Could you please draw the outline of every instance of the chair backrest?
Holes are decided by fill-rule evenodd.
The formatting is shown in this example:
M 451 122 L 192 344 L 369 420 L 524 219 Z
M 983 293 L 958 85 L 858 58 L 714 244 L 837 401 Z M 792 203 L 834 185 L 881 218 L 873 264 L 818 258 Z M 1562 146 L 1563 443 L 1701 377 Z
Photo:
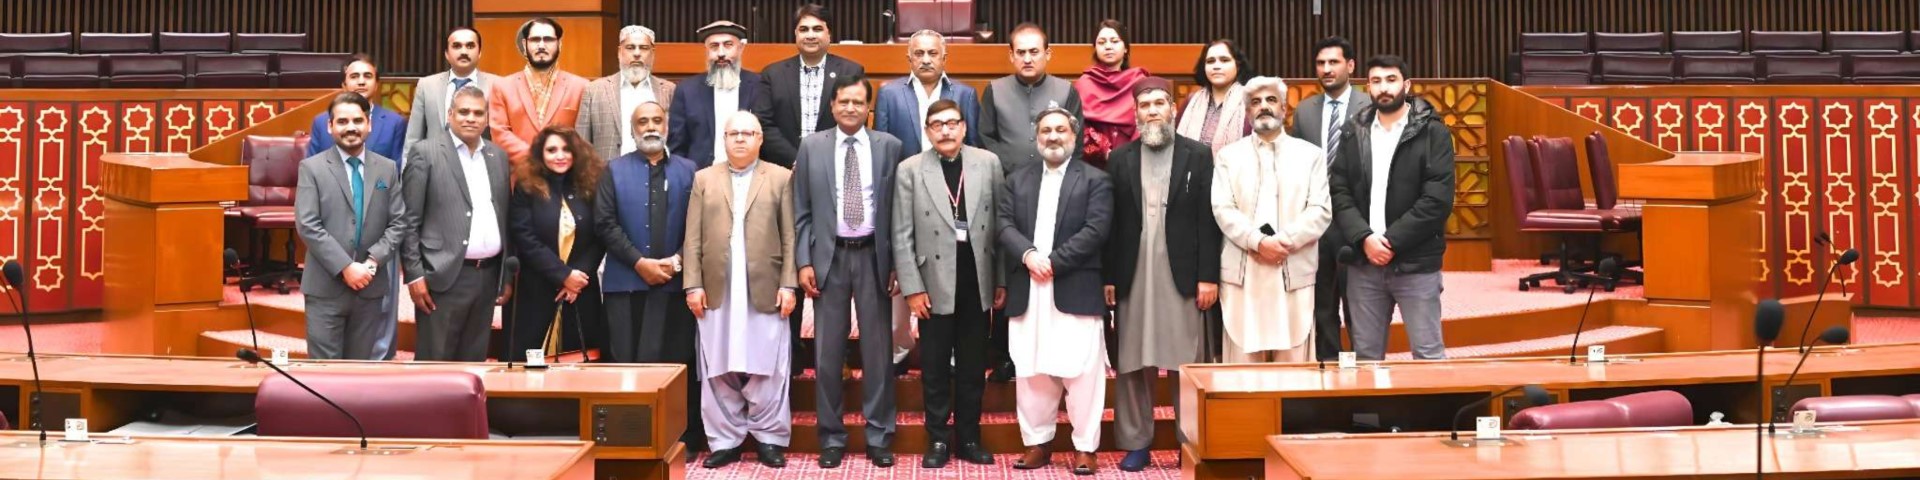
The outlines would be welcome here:
M 100 33 L 88 32 L 79 34 L 78 53 L 85 54 L 144 53 L 150 53 L 154 51 L 154 35 L 150 33 Z
M 269 88 L 271 84 L 271 57 L 267 54 L 201 54 L 196 57 L 194 64 L 194 81 L 196 88 Z
M 187 88 L 187 54 L 127 54 L 105 56 L 108 86 L 116 88 Z
M 1671 33 L 1672 48 L 1675 53 L 1709 53 L 1736 54 L 1744 51 L 1744 39 L 1743 32 L 1736 30 L 1731 31 L 1676 31 Z
M 1520 52 L 1525 53 L 1551 52 L 1562 53 L 1575 53 L 1590 52 L 1593 48 L 1591 35 L 1586 32 L 1526 32 L 1521 34 L 1520 43 Z
M 1843 60 L 1841 56 L 1818 54 L 1767 55 L 1763 57 L 1763 77 L 1766 83 L 1775 84 L 1838 84 L 1843 82 Z
M 1750 55 L 1718 54 L 1694 54 L 1679 56 L 1680 83 L 1754 83 L 1758 81 L 1758 58 Z
M 1525 85 L 1581 85 L 1590 84 L 1594 71 L 1595 55 L 1590 53 L 1524 53 L 1519 55 L 1519 81 Z
M 243 140 L 241 161 L 249 167 L 249 193 L 246 206 L 293 206 L 298 182 L 298 166 L 304 155 L 309 137 L 305 135 L 290 137 L 250 135 Z
M 303 371 L 294 373 L 301 381 L 326 396 L 357 417 L 369 437 L 464 439 L 488 439 L 485 389 L 479 377 L 470 373 L 457 371 L 351 372 Z M 289 380 L 279 375 L 267 375 L 260 385 L 254 403 L 261 436 L 358 437 L 352 422 Z
M 1586 208 L 1580 182 L 1578 154 L 1571 139 L 1566 137 L 1556 137 L 1534 136 L 1529 143 L 1538 177 L 1537 183 L 1543 209 L 1581 210 Z
M 1920 414 L 1920 394 L 1910 394 L 1902 396 L 1903 399 L 1908 401 L 1914 408 L 1917 414 Z
M 1594 32 L 1594 51 L 1599 53 L 1622 52 L 1661 53 L 1667 51 L 1668 40 L 1666 32 L 1648 32 L 1626 33 Z
M 343 69 L 351 59 L 351 54 L 328 53 L 284 52 L 275 54 L 276 60 L 277 86 L 281 88 L 336 88 L 344 82 Z
M 1526 140 L 1519 136 L 1515 135 L 1506 138 L 1502 143 L 1512 207 L 1512 213 L 1516 221 L 1516 225 L 1523 224 L 1528 214 L 1540 208 L 1539 192 L 1531 153 Z
M 307 35 L 303 33 L 235 33 L 233 39 L 233 51 L 238 53 L 255 52 L 299 52 L 307 50 Z
M 1515 414 L 1509 421 L 1508 428 L 1519 430 L 1545 430 L 1601 428 L 1636 428 L 1686 426 L 1693 423 L 1692 405 L 1684 396 L 1669 389 L 1626 395 L 1602 400 L 1584 401 L 1527 408 Z
M 59 32 L 57 33 L 0 33 L 0 53 L 72 53 L 74 49 L 74 35 L 70 32 Z
M 1836 53 L 1880 53 L 1887 54 L 1904 52 L 1908 50 L 1906 32 L 1900 31 L 1828 31 L 1827 44 L 1829 51 Z
M 92 55 L 45 54 L 47 55 L 26 55 L 19 58 L 19 81 L 22 87 L 29 88 L 97 88 L 101 86 L 101 57 Z
M 1816 412 L 1816 421 L 1858 421 L 1920 418 L 1920 406 L 1910 399 L 1886 395 L 1850 395 L 1842 396 L 1804 398 L 1794 404 L 1790 411 L 1810 410 Z
M 1599 57 L 1599 84 L 1663 84 L 1672 83 L 1674 78 L 1674 57 L 1662 54 L 1625 53 L 1601 53 Z
M 1813 53 L 1823 51 L 1824 41 L 1823 32 L 1817 31 L 1757 31 L 1749 31 L 1748 45 L 1753 53 Z
M 1612 162 L 1609 155 L 1605 139 L 1601 132 L 1596 131 L 1589 134 L 1585 140 L 1586 146 L 1588 151 L 1589 169 L 1594 189 L 1596 207 L 1603 210 L 1614 208 L 1617 204 L 1618 186 Z
M 896 27 L 897 35 L 904 38 L 924 29 L 940 33 L 945 36 L 971 36 L 974 31 L 975 6 L 972 0 L 898 0 L 896 7 L 897 12 Z
M 1920 54 L 1905 54 L 1903 55 L 1857 55 L 1850 58 L 1849 65 L 1854 83 L 1869 84 L 1897 84 L 1920 83 Z
M 185 53 L 226 53 L 232 51 L 232 35 L 228 33 L 198 33 L 160 32 L 158 36 L 157 46 L 160 52 Z

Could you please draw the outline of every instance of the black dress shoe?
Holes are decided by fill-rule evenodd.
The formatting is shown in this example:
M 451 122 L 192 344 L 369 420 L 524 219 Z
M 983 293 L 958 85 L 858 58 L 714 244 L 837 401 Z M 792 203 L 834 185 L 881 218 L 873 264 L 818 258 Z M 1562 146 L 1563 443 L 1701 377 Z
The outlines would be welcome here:
M 783 447 L 767 444 L 760 444 L 757 449 L 758 459 L 759 463 L 770 468 L 784 468 L 787 463 L 783 453 Z
M 944 442 L 933 442 L 923 456 L 922 467 L 933 469 L 944 468 L 950 460 L 950 452 L 948 444 Z
M 845 447 L 826 447 L 821 452 L 818 461 L 819 468 L 838 468 L 843 462 L 845 451 Z
M 971 463 L 981 465 L 993 465 L 995 462 L 993 457 L 980 443 L 969 442 L 961 445 L 958 450 L 958 455 L 961 460 Z
M 1011 361 L 1004 361 L 994 366 L 992 373 L 988 377 L 988 381 L 999 383 L 1006 383 L 1011 382 L 1015 375 L 1014 367 Z
M 732 449 L 718 450 L 712 452 L 702 464 L 703 467 L 709 469 L 715 469 L 727 466 L 740 460 L 742 448 L 738 447 Z
M 867 455 L 872 464 L 878 467 L 887 468 L 894 466 L 896 462 L 894 453 L 884 447 L 877 447 L 869 446 L 866 450 Z
M 902 360 L 904 361 L 893 363 L 893 372 L 896 377 L 903 377 L 907 375 L 909 366 L 906 360 Z

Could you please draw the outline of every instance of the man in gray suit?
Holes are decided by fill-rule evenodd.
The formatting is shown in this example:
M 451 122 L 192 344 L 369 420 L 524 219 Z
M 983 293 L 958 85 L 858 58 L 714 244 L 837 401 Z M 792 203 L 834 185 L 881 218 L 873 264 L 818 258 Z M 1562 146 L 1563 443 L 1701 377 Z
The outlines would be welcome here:
M 1005 178 L 996 156 L 989 151 L 964 145 L 968 125 L 959 102 L 941 98 L 928 107 L 924 134 L 934 147 L 899 164 L 892 207 L 893 253 L 899 288 L 911 313 L 920 319 L 921 361 L 928 444 L 922 468 L 944 468 L 958 441 L 959 458 L 972 464 L 992 465 L 992 456 L 981 444 L 980 420 L 987 362 L 988 308 L 1002 309 L 1005 298 L 1005 282 L 997 259 L 995 200 Z
M 651 69 L 654 63 L 655 33 L 644 26 L 629 25 L 619 31 L 617 55 L 621 71 L 592 81 L 586 88 L 583 94 L 577 125 L 579 134 L 591 144 L 602 161 L 610 163 L 621 156 L 639 150 L 635 135 L 631 135 L 628 123 L 638 106 L 650 102 L 656 103 L 664 110 L 670 108 L 676 86 L 674 82 L 652 75 Z
M 1333 154 L 1341 134 L 1351 123 L 1352 114 L 1373 105 L 1370 96 L 1358 91 L 1351 85 L 1351 76 L 1355 68 L 1355 49 L 1349 41 L 1339 36 L 1332 36 L 1315 43 L 1315 70 L 1324 92 L 1302 100 L 1298 103 L 1291 135 L 1322 147 L 1329 162 L 1337 158 Z M 1320 248 L 1320 259 L 1315 281 L 1314 332 L 1341 332 L 1341 305 L 1345 288 L 1339 271 L 1345 268 L 1337 261 L 1338 248 Z M 1334 361 L 1343 349 L 1341 336 L 1333 334 L 1315 334 L 1315 355 L 1319 361 Z M 1319 241 L 1321 245 L 1349 245 L 1341 239 L 1340 229 L 1330 225 Z M 1351 342 L 1349 330 L 1347 341 Z
M 448 35 L 443 56 L 451 67 L 450 71 L 442 72 L 422 78 L 416 83 L 402 151 L 403 156 L 419 142 L 435 136 L 440 136 L 448 131 L 449 119 L 442 112 L 448 112 L 454 92 L 465 86 L 474 86 L 484 93 L 499 77 L 479 70 L 477 65 L 481 55 L 481 36 L 471 28 L 461 27 L 454 30 Z
M 330 104 L 329 132 L 335 140 L 335 146 L 300 162 L 295 208 L 297 232 L 308 249 L 300 288 L 305 300 L 308 356 L 317 359 L 378 359 L 373 356 L 375 344 L 382 336 L 381 321 L 392 321 L 381 311 L 385 296 L 393 294 L 389 278 L 393 269 L 378 268 L 394 260 L 407 230 L 401 218 L 406 209 L 400 190 L 396 163 L 366 149 L 370 101 L 355 92 L 339 93 Z
M 818 372 L 816 400 L 820 411 L 839 412 L 843 403 L 841 371 L 855 308 L 859 316 L 862 369 L 867 380 L 861 383 L 868 459 L 876 466 L 891 467 L 895 461 L 889 445 L 895 429 L 895 412 L 889 296 L 894 295 L 891 218 L 884 206 L 891 206 L 895 165 L 905 156 L 900 141 L 889 134 L 865 129 L 873 93 L 863 74 L 837 76 L 830 87 L 832 116 L 838 128 L 805 136 L 797 153 L 793 181 L 798 282 L 815 304 L 815 364 Z M 848 435 L 839 415 L 822 415 L 818 421 L 822 448 L 818 463 L 823 468 L 837 468 L 844 457 Z
M 504 233 L 508 195 L 508 158 L 505 151 L 480 137 L 488 122 L 488 103 L 478 87 L 466 86 L 455 92 L 448 116 L 452 128 L 448 135 L 428 139 L 409 152 L 403 187 L 408 208 L 403 218 L 408 232 L 404 257 L 407 287 L 415 305 L 418 328 L 415 359 L 433 361 L 485 361 L 496 305 L 504 304 L 507 294 L 500 294 L 501 262 L 507 249 Z

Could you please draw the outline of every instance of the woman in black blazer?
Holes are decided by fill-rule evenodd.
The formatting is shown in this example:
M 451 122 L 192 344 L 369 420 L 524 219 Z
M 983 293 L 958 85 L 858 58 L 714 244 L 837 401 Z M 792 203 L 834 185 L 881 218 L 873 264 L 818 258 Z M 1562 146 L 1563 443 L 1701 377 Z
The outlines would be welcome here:
M 507 337 L 512 339 L 506 351 L 510 359 L 523 360 L 526 349 L 543 348 L 550 331 L 559 339 L 560 351 L 604 348 L 605 330 L 597 270 L 606 252 L 595 233 L 592 198 L 606 164 L 596 157 L 593 148 L 568 126 L 547 127 L 536 136 L 531 146 L 531 158 L 513 167 L 514 188 L 509 201 L 509 228 L 513 245 L 522 266 L 513 298 L 513 323 Z M 562 226 L 569 227 L 570 241 L 562 253 Z M 571 222 L 562 223 L 563 204 Z M 555 327 L 556 315 L 563 320 Z

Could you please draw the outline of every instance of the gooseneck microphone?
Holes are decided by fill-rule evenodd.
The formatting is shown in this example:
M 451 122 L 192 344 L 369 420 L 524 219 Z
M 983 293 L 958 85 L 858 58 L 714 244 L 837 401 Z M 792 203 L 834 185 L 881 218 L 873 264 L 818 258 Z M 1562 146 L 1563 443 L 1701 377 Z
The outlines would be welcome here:
M 7 297 L 20 314 L 28 348 L 27 355 L 29 359 L 33 376 L 34 390 L 30 397 L 29 404 L 31 415 L 29 421 L 39 434 L 39 441 L 44 444 L 47 438 L 46 427 L 42 421 L 41 399 L 43 390 L 37 364 L 37 354 L 31 330 L 30 314 L 27 308 L 26 286 L 23 269 L 17 260 L 8 260 L 0 269 L 12 294 Z
M 1777 339 L 1784 319 L 1784 307 L 1777 299 L 1768 299 L 1760 302 L 1756 309 L 1754 323 L 1754 333 L 1758 341 L 1756 349 L 1756 386 L 1758 393 L 1755 397 L 1756 411 L 1764 415 L 1768 415 L 1764 407 L 1766 399 L 1766 386 L 1764 382 L 1764 358 L 1765 348 Z M 1762 426 L 1764 422 L 1757 421 L 1755 427 L 1756 449 L 1756 478 L 1764 472 L 1764 438 L 1766 431 Z
M 1850 331 L 1845 326 L 1835 326 L 1825 330 L 1817 337 L 1817 341 L 1832 345 L 1839 345 L 1847 343 L 1850 337 Z M 1800 353 L 1798 361 L 1785 382 L 1778 388 L 1784 392 L 1791 384 L 1811 352 L 1811 345 L 1807 345 Z M 1770 412 L 1767 430 L 1769 434 L 1773 433 L 1779 416 Z M 1792 405 L 1781 405 L 1779 401 L 1774 403 L 1775 412 L 1783 412 Z
M 256 351 L 242 347 L 236 353 L 236 357 L 251 364 L 259 364 L 267 366 L 277 373 L 291 381 L 315 397 L 319 399 L 346 417 L 352 422 L 360 436 L 360 449 L 368 449 L 368 441 L 366 432 L 360 421 L 352 414 L 322 394 L 316 391 L 276 365 L 262 359 Z
M 244 279 L 242 281 L 239 290 L 243 297 L 243 303 L 246 311 L 250 333 L 252 350 L 259 351 L 257 332 L 257 326 L 252 314 L 250 300 L 247 286 Z M 236 250 L 231 248 L 224 249 L 224 257 L 226 264 L 229 268 L 233 268 L 236 272 L 240 272 L 239 266 L 240 262 L 238 254 Z
M 1541 386 L 1530 384 L 1512 387 L 1478 400 L 1463 407 L 1457 411 L 1450 426 L 1451 431 L 1449 437 L 1450 441 L 1459 441 L 1458 433 L 1461 419 L 1470 411 L 1517 390 L 1523 390 L 1530 407 L 1551 404 L 1551 397 Z
M 512 370 L 517 347 L 515 343 L 516 338 L 515 319 L 516 310 L 510 298 L 509 304 L 502 306 L 505 311 L 508 334 L 505 342 L 507 346 L 503 356 L 508 360 L 504 370 Z M 510 256 L 503 260 L 504 283 L 502 283 L 503 291 L 518 291 L 517 283 L 521 260 L 514 256 Z
M 1582 314 L 1577 325 L 1569 353 L 1569 364 L 1577 364 L 1576 356 L 1579 345 L 1578 341 L 1583 331 L 1584 321 L 1588 314 L 1595 293 L 1604 282 L 1597 281 L 1588 286 L 1589 295 L 1583 308 Z M 1601 260 L 1596 267 L 1596 275 L 1610 278 L 1614 276 L 1617 269 L 1617 264 L 1614 258 L 1609 257 Z
M 1846 249 L 1830 266 L 1826 273 L 1815 301 L 1803 326 L 1798 340 L 1796 340 L 1796 347 L 1803 353 L 1809 350 L 1810 346 L 1806 345 L 1806 337 L 1829 284 L 1840 266 L 1849 265 L 1856 262 L 1860 255 L 1856 249 Z

